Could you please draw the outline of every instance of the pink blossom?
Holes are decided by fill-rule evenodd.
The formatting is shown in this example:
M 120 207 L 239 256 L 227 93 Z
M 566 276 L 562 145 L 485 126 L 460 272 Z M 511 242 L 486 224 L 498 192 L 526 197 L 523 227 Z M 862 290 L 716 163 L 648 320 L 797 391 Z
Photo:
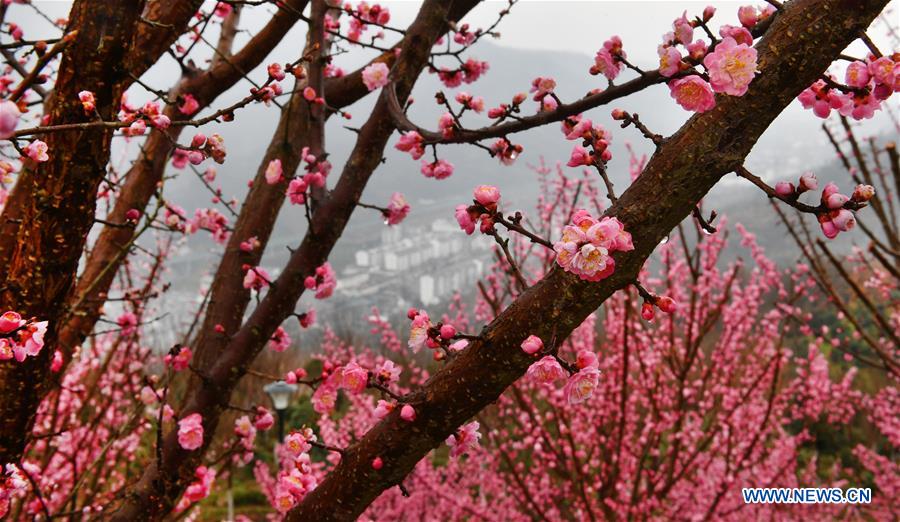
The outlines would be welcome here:
M 438 128 L 441 132 L 444 138 L 450 138 L 453 136 L 456 125 L 453 115 L 448 112 L 444 112 L 441 116 L 438 123 Z
M 272 428 L 274 424 L 274 419 L 271 413 L 265 408 L 261 406 L 258 406 L 256 416 L 254 420 L 254 424 L 256 428 L 260 431 L 266 431 Z
M 6 311 L 0 318 L 0 334 L 8 334 L 18 329 L 26 324 L 26 323 L 17 312 L 11 311 Z
M 22 113 L 14 102 L 7 100 L 5 100 L 0 103 L 0 139 L 7 139 L 11 137 L 15 131 Z
M 491 151 L 499 160 L 502 164 L 508 166 L 513 164 L 518 156 L 522 152 L 523 148 L 522 146 L 517 144 L 513 145 L 506 138 L 498 138 L 491 146 Z
M 244 415 L 235 420 L 234 433 L 239 437 L 246 438 L 255 435 L 255 428 L 253 424 L 247 415 Z
M 280 182 L 283 178 L 282 160 L 276 158 L 269 162 L 265 171 L 265 178 L 268 184 L 272 185 Z
M 270 277 L 267 271 L 263 267 L 251 267 L 247 268 L 243 281 L 243 287 L 247 289 L 260 290 L 267 287 L 269 285 Z
M 473 217 L 471 212 L 468 211 L 469 206 L 462 204 L 464 205 L 458 205 L 455 210 L 455 216 L 460 227 L 463 230 L 470 235 L 474 232 L 477 219 L 477 216 Z
M 687 46 L 688 53 L 691 59 L 699 61 L 706 55 L 708 47 L 706 42 L 702 39 L 698 39 L 693 42 Z
M 682 58 L 680 52 L 673 46 L 665 46 L 661 45 L 658 47 L 659 63 L 659 71 L 662 76 L 670 77 L 679 72 Z
M 308 430 L 293 431 L 285 437 L 284 444 L 287 449 L 292 455 L 297 456 L 303 453 L 307 453 L 312 447 L 309 441 L 315 441 L 316 437 Z
M 733 38 L 727 37 L 716 46 L 714 51 L 706 56 L 703 63 L 708 68 L 712 89 L 716 92 L 737 96 L 743 96 L 757 71 L 757 51 L 746 43 L 738 44 Z
M 815 115 L 821 118 L 827 118 L 832 109 L 840 110 L 847 102 L 843 96 L 834 90 L 829 88 L 823 80 L 819 80 L 801 93 L 797 98 L 801 103 L 804 108 L 808 109 L 812 108 Z
M 440 159 L 435 162 L 429 162 L 423 159 L 421 166 L 421 173 L 427 178 L 444 179 L 452 175 L 454 168 L 452 164 L 442 159 Z
M 578 351 L 576 358 L 576 365 L 579 369 L 592 368 L 598 368 L 598 360 L 596 354 L 590 350 L 586 349 Z
M 840 231 L 834 223 L 827 214 L 822 214 L 824 215 L 819 216 L 819 220 L 821 229 L 826 238 L 831 239 L 835 238 L 839 233 Z
M 605 42 L 602 48 L 595 54 L 595 63 L 590 69 L 590 73 L 593 75 L 603 74 L 610 81 L 614 80 L 618 75 L 624 66 L 624 64 L 615 58 L 619 56 L 626 58 L 626 56 L 622 48 L 621 40 L 618 36 L 614 36 Z
M 855 217 L 851 211 L 845 209 L 841 209 L 834 212 L 832 217 L 832 221 L 837 229 L 841 231 L 850 231 L 855 225 Z
M 341 370 L 341 386 L 348 391 L 352 393 L 360 393 L 365 390 L 368 380 L 368 371 L 361 367 L 355 362 L 350 362 Z
M 79 99 L 82 104 L 85 113 L 89 115 L 93 114 L 96 108 L 96 101 L 94 93 L 90 91 L 85 90 L 78 93 Z
M 833 210 L 842 208 L 847 201 L 849 201 L 849 197 L 843 194 L 838 193 L 834 193 L 827 196 L 824 200 L 826 207 Z
M 664 312 L 668 314 L 671 314 L 675 312 L 677 308 L 677 304 L 673 298 L 666 296 L 662 296 L 657 299 L 656 305 Z
M 686 110 L 700 113 L 705 112 L 711 109 L 715 106 L 715 100 L 713 91 L 709 83 L 698 76 L 693 75 L 687 77 L 674 80 L 668 83 L 672 96 L 676 101 L 680 105 Z
M 563 392 L 569 405 L 573 405 L 581 403 L 585 401 L 592 396 L 594 389 L 597 387 L 600 373 L 598 369 L 592 367 L 588 367 L 572 375 L 565 384 Z
M 856 186 L 852 195 L 851 199 L 856 202 L 866 202 L 872 199 L 875 195 L 875 188 L 870 185 L 861 184 Z
M 478 421 L 473 421 L 462 426 L 452 435 L 446 439 L 446 443 L 450 448 L 450 457 L 457 458 L 471 450 L 478 447 L 481 435 L 478 431 L 480 426 Z
M 452 338 L 456 335 L 457 331 L 453 325 L 449 324 L 443 324 L 439 331 L 441 338 L 447 340 Z
M 802 174 L 799 180 L 799 188 L 803 191 L 811 191 L 816 190 L 818 186 L 818 182 L 817 178 L 815 174 L 811 172 L 806 172 Z
M 387 207 L 386 224 L 391 225 L 396 225 L 403 221 L 410 212 L 411 208 L 404 196 L 400 192 L 395 192 L 392 196 Z
M 417 353 L 424 345 L 428 336 L 428 330 L 433 326 L 427 313 L 423 311 L 416 315 L 412 322 L 410 329 L 410 334 L 408 343 L 408 347 Z
M 279 326 L 270 338 L 269 341 L 269 347 L 276 352 L 282 352 L 289 348 L 292 341 L 289 335 L 283 327 Z
M 380 62 L 376 62 L 366 67 L 362 73 L 362 79 L 368 90 L 371 91 L 384 86 L 388 84 L 390 80 L 389 75 L 389 69 L 386 63 Z
M 291 204 L 298 205 L 303 205 L 306 201 L 306 192 L 308 188 L 307 182 L 301 178 L 293 178 L 290 182 L 286 191 L 286 194 Z
M 388 401 L 382 400 L 378 400 L 376 407 L 373 412 L 373 414 L 378 420 L 385 418 L 389 414 L 396 408 L 395 404 Z
M 680 17 L 673 22 L 673 28 L 675 39 L 680 43 L 686 46 L 690 44 L 693 40 L 693 31 L 694 27 L 687 17 L 686 11 L 684 11 L 681 17 Z
M 526 374 L 540 383 L 548 384 L 566 377 L 566 373 L 557 360 L 551 355 L 547 355 L 531 364 Z
M 28 144 L 23 150 L 30 159 L 36 162 L 45 162 L 49 160 L 48 151 L 48 145 L 44 142 L 40 140 L 35 140 Z
M 416 412 L 414 408 L 409 404 L 404 404 L 401 410 L 400 416 L 403 421 L 409 422 L 413 422 L 416 418 Z
M 870 77 L 869 69 L 866 63 L 859 61 L 854 61 L 849 64 L 845 73 L 845 83 L 850 86 L 860 88 L 866 87 L 869 83 Z
M 891 59 L 891 57 L 885 56 L 872 61 L 868 65 L 869 73 L 876 83 L 894 87 L 896 77 L 898 76 L 898 70 L 900 66 Z
M 500 193 L 497 187 L 489 185 L 480 185 L 474 190 L 473 197 L 481 205 L 490 210 L 495 209 L 500 197 Z
M 643 302 L 641 310 L 641 315 L 643 319 L 647 321 L 653 321 L 655 314 L 654 308 L 652 304 L 648 302 Z
M 199 108 L 199 103 L 193 95 L 189 94 L 182 95 L 183 102 L 181 106 L 179 107 L 179 111 L 186 116 L 190 116 L 197 112 Z
M 374 370 L 375 378 L 385 383 L 390 383 L 398 381 L 401 372 L 401 368 L 390 360 L 385 360 L 384 362 L 376 366 Z
M 304 281 L 305 287 L 310 290 L 315 290 L 315 297 L 318 299 L 324 299 L 330 297 L 333 293 L 337 283 L 334 272 L 330 264 L 327 262 L 316 268 L 315 275 L 307 277 Z
M 732 38 L 736 43 L 751 46 L 753 45 L 753 37 L 749 30 L 741 26 L 732 26 L 727 24 L 720 27 L 719 33 L 722 38 Z
M 580 145 L 575 145 L 572 150 L 567 166 L 572 167 L 589 166 L 594 164 L 594 159 L 592 153 Z
M 177 433 L 179 445 L 186 450 L 195 450 L 201 447 L 203 443 L 204 431 L 202 423 L 202 416 L 198 413 L 193 413 L 179 420 L 178 424 L 179 428 Z
M 753 27 L 758 23 L 759 17 L 757 10 L 754 6 L 743 6 L 738 9 L 738 18 L 743 26 L 749 29 Z
M 187 347 L 179 347 L 176 354 L 169 353 L 164 358 L 164 363 L 175 371 L 182 371 L 188 368 L 193 356 L 191 349 Z
M 128 311 L 121 314 L 116 321 L 121 330 L 123 335 L 129 335 L 135 332 L 138 321 L 137 316 L 132 312 Z
M 281 64 L 276 62 L 277 63 L 272 63 L 267 66 L 267 72 L 270 77 L 277 81 L 283 81 L 285 78 L 285 74 L 283 68 Z
M 530 355 L 538 354 L 543 348 L 543 344 L 542 340 L 538 337 L 534 335 L 530 335 L 521 343 L 521 347 L 524 352 Z
M 425 152 L 423 144 L 424 140 L 418 132 L 414 131 L 409 131 L 400 135 L 400 139 L 395 146 L 396 149 L 410 154 L 414 160 L 420 159 Z
M 375 457 L 377 458 L 373 459 L 371 464 L 372 468 L 376 470 L 376 471 L 382 469 L 383 465 L 383 460 L 379 457 Z
M 261 243 L 256 236 L 253 236 L 240 243 L 239 247 L 242 252 L 249 253 L 255 250 L 260 247 Z
M 553 245 L 557 255 L 557 262 L 561 267 L 585 280 L 598 281 L 612 274 L 616 264 L 610 255 L 614 251 L 628 251 L 634 248 L 630 234 L 624 230 L 624 225 L 616 218 L 605 217 L 598 222 L 583 209 L 573 213 L 572 224 L 565 226 L 561 238 Z
M 860 120 L 872 118 L 875 112 L 881 108 L 881 101 L 871 93 L 867 94 L 853 93 L 844 95 L 844 104 L 838 109 L 841 114 L 845 116 L 849 116 L 856 120 Z
M 777 194 L 783 198 L 787 198 L 792 196 L 795 192 L 795 188 L 793 184 L 785 181 L 781 181 L 776 183 L 775 190 L 776 194 Z

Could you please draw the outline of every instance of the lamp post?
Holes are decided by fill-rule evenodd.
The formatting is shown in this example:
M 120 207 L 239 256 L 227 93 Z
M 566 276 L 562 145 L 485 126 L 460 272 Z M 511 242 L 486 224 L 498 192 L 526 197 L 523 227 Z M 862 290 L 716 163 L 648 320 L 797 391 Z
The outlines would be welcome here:
M 265 386 L 264 390 L 269 396 L 278 416 L 278 442 L 284 440 L 284 417 L 291 397 L 297 389 L 296 384 L 290 384 L 284 381 L 277 381 Z

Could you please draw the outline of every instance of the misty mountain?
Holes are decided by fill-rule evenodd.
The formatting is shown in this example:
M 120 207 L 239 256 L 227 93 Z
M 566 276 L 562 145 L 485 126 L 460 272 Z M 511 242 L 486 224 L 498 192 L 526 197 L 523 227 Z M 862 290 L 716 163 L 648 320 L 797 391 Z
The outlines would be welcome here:
M 438 155 L 456 165 L 455 174 L 446 180 L 427 179 L 419 173 L 420 163 L 393 148 L 396 136 L 389 143 L 384 162 L 376 171 L 363 195 L 363 202 L 384 205 L 395 190 L 404 193 L 413 207 L 408 223 L 428 223 L 439 217 L 452 219 L 454 206 L 471 200 L 471 191 L 478 184 L 495 184 L 503 194 L 504 208 L 531 211 L 538 191 L 537 175 L 528 167 L 545 159 L 548 165 L 566 161 L 574 143 L 565 140 L 557 124 L 510 136 L 511 141 L 524 145 L 524 152 L 514 166 L 504 166 L 477 147 L 462 145 L 439 146 Z M 508 101 L 516 92 L 527 92 L 534 76 L 549 76 L 556 79 L 558 96 L 565 101 L 577 99 L 593 88 L 606 87 L 606 80 L 587 74 L 593 58 L 584 54 L 513 49 L 482 41 L 469 55 L 491 63 L 490 71 L 479 82 L 452 90 L 442 86 L 435 75 L 424 73 L 413 92 L 415 102 L 408 113 L 413 122 L 434 130 L 444 109 L 433 100 L 436 91 L 444 91 L 450 98 L 461 89 L 484 97 L 487 108 Z M 835 154 L 820 127 L 821 121 L 795 103 L 779 117 L 754 148 L 746 163 L 749 169 L 766 180 L 796 179 L 801 171 L 814 170 L 823 182 L 833 179 L 848 191 L 853 184 L 835 161 Z M 652 154 L 652 145 L 633 128 L 621 129 L 609 114 L 614 107 L 638 113 L 652 131 L 668 136 L 691 116 L 672 101 L 666 85 L 657 85 L 610 105 L 592 110 L 586 115 L 613 132 L 612 159 L 608 169 L 619 192 L 627 188 L 629 156 L 625 146 L 630 143 L 638 154 Z M 243 197 L 277 123 L 279 108 L 256 105 L 237 112 L 235 123 L 219 125 L 204 131 L 222 133 L 228 148 L 227 162 L 219 167 L 218 183 L 226 197 Z M 792 261 L 798 254 L 768 204 L 766 197 L 749 183 L 730 174 L 707 197 L 703 208 L 728 216 L 729 224 L 744 223 L 779 262 Z M 361 127 L 376 98 L 375 93 L 348 108 L 354 119 L 332 118 L 328 125 L 326 149 L 334 166 L 329 183 L 335 183 L 355 142 L 356 134 L 343 126 Z M 377 212 L 358 208 L 331 258 L 337 268 L 351 261 L 354 251 L 377 244 L 384 225 Z M 307 226 L 302 207 L 285 204 L 263 265 L 271 269 L 282 265 L 288 254 L 287 247 L 298 244 Z M 209 206 L 211 196 L 187 170 L 168 183 L 165 195 L 191 213 L 197 208 Z M 193 237 L 187 255 L 203 259 L 198 265 L 206 272 L 213 271 L 216 247 L 204 238 Z M 484 115 L 465 114 L 464 125 L 475 128 L 490 122 Z M 217 107 L 242 97 L 247 86 L 238 86 L 221 98 Z M 178 277 L 197 281 L 194 269 L 178 271 Z M 888 125 L 869 123 L 866 132 L 886 131 Z M 526 114 L 537 107 L 535 101 L 524 104 Z M 640 63 L 640 67 L 653 68 L 654 63 Z

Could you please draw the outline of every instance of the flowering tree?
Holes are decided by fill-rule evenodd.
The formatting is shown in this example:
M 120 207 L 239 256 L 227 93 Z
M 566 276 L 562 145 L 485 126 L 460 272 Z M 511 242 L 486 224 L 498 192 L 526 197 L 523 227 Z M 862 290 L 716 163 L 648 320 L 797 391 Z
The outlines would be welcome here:
M 703 461 L 718 471 L 704 486 L 722 499 L 737 476 L 786 463 L 803 437 L 784 435 L 769 416 L 801 417 L 775 396 L 760 402 L 751 390 L 775 389 L 785 354 L 774 330 L 792 311 L 761 312 L 760 293 L 774 289 L 791 299 L 809 284 L 786 290 L 769 269 L 741 284 L 751 296 L 737 303 L 709 296 L 728 295 L 732 284 L 710 264 L 667 269 L 668 291 L 655 295 L 641 283 L 643 264 L 672 229 L 690 214 L 707 233 L 716 230 L 697 205 L 725 173 L 735 172 L 785 204 L 816 216 L 828 239 L 850 228 L 875 195 L 868 178 L 848 196 L 829 184 L 815 206 L 798 200 L 802 192 L 817 190 L 814 177 L 771 187 L 741 165 L 752 145 L 790 101 L 797 97 L 822 117 L 833 109 L 856 120 L 871 117 L 900 85 L 894 56 L 884 56 L 864 33 L 887 1 L 800 0 L 739 9 L 738 24 L 713 29 L 714 8 L 675 20 L 659 48 L 660 68 L 647 72 L 629 62 L 622 40 L 613 36 L 604 43 L 589 71 L 610 84 L 568 104 L 558 97 L 553 78 L 535 78 L 532 110 L 524 93 L 487 112 L 491 125 L 467 129 L 466 118 L 485 109 L 483 99 L 464 92 L 436 97 L 447 109 L 434 132 L 412 121 L 406 112 L 412 87 L 424 71 L 434 72 L 449 89 L 477 81 L 489 67 L 464 53 L 495 28 L 476 30 L 461 22 L 476 0 L 426 1 L 408 28 L 391 27 L 389 10 L 379 5 L 282 0 L 254 2 L 127 1 L 108 6 L 77 0 L 56 41 L 31 41 L 9 21 L 0 133 L 10 149 L 2 170 L 16 182 L 4 199 L 0 254 L 6 268 L 0 288 L 0 389 L 0 460 L 7 472 L 0 490 L 0 511 L 58 516 L 98 512 L 117 520 L 158 519 L 206 497 L 223 465 L 250 461 L 257 431 L 272 428 L 271 413 L 232 404 L 232 393 L 248 375 L 270 377 L 251 367 L 266 346 L 279 353 L 291 343 L 282 323 L 295 317 L 305 329 L 315 313 L 295 310 L 302 294 L 331 297 L 337 282 L 328 258 L 356 207 L 373 208 L 391 225 L 402 221 L 411 209 L 399 192 L 384 207 L 359 201 L 394 131 L 401 131 L 395 147 L 422 161 L 421 174 L 440 180 L 453 174 L 454 166 L 437 156 L 442 144 L 471 143 L 508 166 L 524 151 L 510 137 L 538 126 L 561 123 L 564 138 L 576 142 L 568 166 L 593 168 L 611 205 L 585 184 L 593 209 L 569 207 L 561 230 L 535 231 L 522 213 L 507 215 L 498 188 L 480 185 L 455 214 L 463 231 L 493 236 L 503 269 L 484 290 L 483 329 L 475 335 L 465 314 L 435 323 L 424 310 L 410 310 L 410 350 L 429 348 L 442 367 L 430 375 L 421 367 L 403 390 L 396 384 L 400 368 L 394 360 L 348 359 L 336 341 L 323 347 L 321 375 L 292 371 L 286 379 L 311 387 L 324 443 L 309 429 L 288 434 L 279 449 L 277 477 L 258 464 L 256 474 L 277 509 L 290 519 L 350 519 L 361 514 L 382 492 L 401 483 L 423 456 L 449 438 L 454 457 L 469 451 L 480 438 L 474 418 L 526 373 L 545 381 L 567 377 L 563 392 L 538 401 L 535 394 L 498 406 L 519 416 L 548 411 L 571 417 L 564 404 L 581 404 L 598 390 L 601 373 L 621 374 L 621 388 L 604 392 L 621 398 L 616 414 L 603 411 L 592 428 L 618 422 L 616 459 L 574 467 L 572 472 L 608 475 L 611 489 L 622 476 L 635 485 L 631 495 L 576 501 L 566 513 L 673 513 L 679 508 L 642 484 L 638 446 L 673 441 L 665 493 L 688 503 L 678 453 L 709 436 Z M 162 358 L 142 343 L 142 326 L 176 235 L 206 232 L 225 248 L 192 328 Z M 657 145 L 652 159 L 636 168 L 631 185 L 618 196 L 607 174 L 610 133 L 585 113 L 656 84 L 667 84 L 676 103 L 696 114 L 672 137 L 657 136 L 636 115 L 614 109 L 611 116 Z M 212 165 L 201 173 L 195 166 L 227 161 L 223 137 L 198 131 L 182 140 L 183 129 L 239 120 L 241 109 L 257 102 L 281 107 L 280 122 L 243 201 L 223 201 Z M 671 355 L 677 378 L 650 384 L 634 376 L 636 392 L 628 397 L 629 340 L 653 336 L 637 324 L 627 287 L 637 289 L 644 321 L 689 300 L 702 308 L 688 316 L 697 326 L 721 317 L 736 336 L 709 355 L 699 349 L 707 330 L 677 332 L 669 318 L 670 341 L 654 349 Z M 325 137 L 325 122 L 374 90 L 378 96 L 340 173 L 332 173 Z M 275 278 L 259 265 L 285 200 L 304 209 L 308 229 Z M 216 204 L 190 214 L 165 198 L 166 165 L 193 170 Z M 263 79 L 247 76 L 301 19 L 308 32 L 294 62 L 268 64 Z M 164 54 L 174 57 L 183 73 L 168 92 L 157 92 L 140 79 Z M 498 426 L 497 450 L 513 472 L 523 457 L 512 439 L 546 427 L 532 420 L 532 427 Z M 276 9 L 269 22 L 238 51 L 233 49 L 241 15 L 267 3 Z M 109 159 L 113 135 L 143 141 L 140 153 L 121 176 Z M 607 337 L 623 351 L 594 352 L 591 313 L 608 301 Z M 843 83 L 825 71 L 857 37 L 866 42 L 871 54 L 851 60 Z M 346 74 L 333 62 L 346 48 L 375 55 L 360 69 Z M 345 391 L 352 399 L 351 427 L 329 424 L 328 414 Z M 245 77 L 255 85 L 243 99 L 214 110 L 215 99 Z M 633 419 L 656 398 L 678 406 L 641 427 Z M 695 433 L 702 399 L 716 404 L 716 431 Z M 808 371 L 821 385 L 809 403 L 837 390 L 812 359 Z M 112 332 L 101 329 L 105 302 L 125 304 Z M 531 267 L 521 263 L 522 245 L 517 237 L 546 250 Z M 567 428 L 551 435 L 568 438 L 572 456 L 591 450 Z M 215 55 L 204 70 L 192 60 L 199 45 L 212 46 Z M 735 509 L 729 498 L 701 507 L 708 517 Z M 154 99 L 139 107 L 124 96 L 140 88 Z M 709 240 L 697 259 L 714 259 L 721 244 Z M 331 454 L 325 464 L 309 458 L 313 446 Z M 870 453 L 868 461 L 887 477 L 889 466 Z M 760 325 L 741 324 L 740 313 L 759 315 Z M 712 399 L 688 398 L 707 385 Z M 872 411 L 891 410 L 888 394 Z M 2 19 L 21 2 L 3 2 Z M 730 460 L 739 451 L 754 465 Z M 95 222 L 101 230 L 93 242 L 87 240 Z M 761 351 L 749 359 L 740 355 L 749 347 Z M 722 434 L 744 429 L 739 441 Z M 109 207 L 97 218 L 98 200 Z M 226 427 L 234 410 L 244 414 Z M 769 468 L 773 481 L 785 473 Z M 206 36 L 217 27 L 217 44 Z M 559 198 L 579 197 L 561 189 Z

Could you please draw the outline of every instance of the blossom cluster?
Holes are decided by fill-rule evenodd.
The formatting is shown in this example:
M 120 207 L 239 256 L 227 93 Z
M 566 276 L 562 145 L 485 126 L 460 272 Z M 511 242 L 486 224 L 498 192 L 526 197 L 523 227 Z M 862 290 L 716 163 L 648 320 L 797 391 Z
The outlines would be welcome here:
M 282 461 L 282 469 L 278 475 L 274 495 L 275 508 L 281 513 L 286 513 L 298 503 L 311 491 L 317 486 L 317 481 L 313 471 L 309 452 L 317 438 L 314 432 L 308 427 L 297 431 L 293 431 L 285 437 L 284 443 L 279 448 L 278 452 Z
M 585 209 L 580 209 L 573 214 L 571 224 L 565 226 L 561 238 L 553 244 L 557 255 L 556 260 L 560 267 L 588 281 L 598 281 L 611 275 L 615 268 L 615 262 L 611 256 L 613 252 L 634 250 L 631 234 L 625 231 L 623 224 L 616 217 L 604 217 L 600 220 L 594 219 Z
M 316 156 L 310 152 L 308 147 L 304 147 L 301 151 L 300 157 L 304 165 L 305 173 L 301 176 L 291 178 L 285 193 L 291 204 L 302 205 L 306 203 L 308 190 L 313 187 L 318 188 L 325 187 L 326 179 L 332 168 L 330 162 L 324 159 L 319 160 Z M 282 182 L 285 178 L 281 159 L 275 158 L 268 163 L 265 173 L 266 184 L 274 185 Z
M 828 183 L 822 190 L 817 218 L 823 233 L 828 239 L 833 239 L 842 232 L 850 231 L 856 224 L 854 211 L 866 205 L 875 195 L 874 186 L 859 184 L 850 196 L 840 193 L 839 189 L 835 183 Z M 793 183 L 783 181 L 776 184 L 775 191 L 778 196 L 789 202 L 796 201 L 804 192 L 816 190 L 818 186 L 818 181 L 814 174 L 809 172 L 802 174 L 796 187 Z
M 190 451 L 200 448 L 203 445 L 204 437 L 203 419 L 200 413 L 192 413 L 183 418 L 178 421 L 178 429 L 177 436 L 179 444 L 183 449 Z
M 38 356 L 44 346 L 44 336 L 47 330 L 48 321 L 24 320 L 19 313 L 12 311 L 6 311 L 0 318 L 0 361 L 14 359 L 19 362 L 23 362 L 28 357 Z
M 462 230 L 471 235 L 474 231 L 476 226 L 480 220 L 480 228 L 481 232 L 487 234 L 493 232 L 494 222 L 494 218 L 500 197 L 500 192 L 496 187 L 488 185 L 481 185 L 476 188 L 473 194 L 474 200 L 474 205 L 458 205 L 455 210 L 455 216 L 459 225 Z
M 567 140 L 581 140 L 581 144 L 576 144 L 573 148 L 567 165 L 570 167 L 589 166 L 595 165 L 599 162 L 608 162 L 612 157 L 609 147 L 612 136 L 606 129 L 599 125 L 594 125 L 591 120 L 578 115 L 562 120 L 561 129 Z M 589 146 L 591 150 L 584 148 Z
M 227 153 L 225 150 L 225 141 L 220 134 L 216 134 L 206 137 L 202 132 L 198 132 L 191 140 L 190 146 L 187 148 L 178 147 L 172 153 L 172 166 L 178 169 L 182 169 L 186 167 L 189 162 L 192 165 L 199 165 L 208 158 L 220 164 L 225 162 L 225 157 Z
M 432 73 L 437 72 L 439 79 L 446 87 L 451 88 L 459 87 L 463 83 L 470 84 L 476 81 L 489 70 L 489 64 L 485 61 L 480 61 L 474 58 L 469 58 L 456 69 L 450 69 L 446 67 L 442 67 L 439 69 L 428 69 Z
M 419 352 L 424 345 L 433 351 L 434 360 L 442 360 L 446 355 L 447 351 L 454 352 L 464 349 L 469 343 L 464 339 L 456 340 L 457 330 L 452 324 L 441 322 L 433 324 L 427 312 L 413 308 L 407 311 L 407 316 L 411 321 L 409 338 L 407 346 L 415 352 Z
M 334 271 L 329 263 L 327 262 L 315 269 L 315 274 L 305 278 L 304 283 L 305 288 L 311 290 L 315 290 L 315 298 L 320 299 L 328 298 L 332 295 L 337 284 Z
M 369 5 L 366 1 L 361 1 L 355 9 L 348 1 L 344 4 L 343 9 L 349 16 L 349 29 L 347 35 L 348 40 L 352 42 L 358 42 L 371 23 L 377 26 L 384 26 L 389 23 L 391 16 L 388 8 L 379 4 Z M 373 36 L 373 40 L 383 38 L 384 32 L 379 30 L 377 34 Z
M 479 441 L 481 437 L 481 433 L 479 433 L 479 422 L 473 421 L 462 426 L 453 434 L 446 439 L 446 443 L 450 448 L 450 457 L 457 458 L 471 451 L 479 446 Z
M 385 224 L 390 225 L 395 225 L 402 222 L 410 212 L 411 208 L 405 197 L 400 192 L 394 192 L 387 207 L 383 213 L 385 218 Z
M 194 475 L 195 480 L 188 485 L 181 499 L 176 506 L 175 511 L 179 513 L 187 509 L 191 505 L 204 499 L 209 495 L 216 476 L 216 471 L 212 468 L 201 465 L 196 468 Z
M 4 517 L 9 513 L 11 500 L 15 497 L 24 493 L 28 486 L 28 481 L 21 469 L 12 464 L 7 464 L 2 468 L 0 468 L 0 518 Z
M 812 109 L 815 115 L 821 118 L 827 118 L 833 109 L 844 116 L 859 120 L 871 118 L 877 110 L 881 109 L 882 103 L 900 89 L 900 55 L 876 57 L 870 54 L 865 60 L 852 61 L 847 67 L 845 74 L 846 87 L 837 86 L 822 79 L 818 80 L 800 94 L 797 98 L 805 109 Z

